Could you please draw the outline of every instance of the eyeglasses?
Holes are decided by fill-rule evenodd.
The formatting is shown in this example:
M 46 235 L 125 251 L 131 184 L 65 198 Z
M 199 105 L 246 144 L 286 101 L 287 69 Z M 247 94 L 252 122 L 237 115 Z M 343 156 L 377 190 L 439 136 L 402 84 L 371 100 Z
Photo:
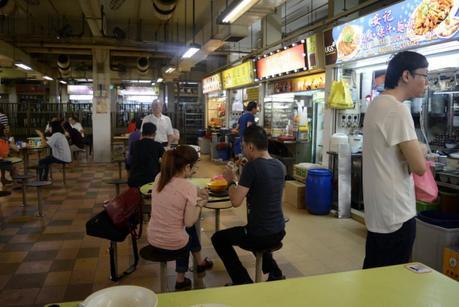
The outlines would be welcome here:
M 412 75 L 417 76 L 415 75 L 423 77 L 425 80 L 428 80 L 428 75 L 426 74 L 416 73 L 412 73 Z

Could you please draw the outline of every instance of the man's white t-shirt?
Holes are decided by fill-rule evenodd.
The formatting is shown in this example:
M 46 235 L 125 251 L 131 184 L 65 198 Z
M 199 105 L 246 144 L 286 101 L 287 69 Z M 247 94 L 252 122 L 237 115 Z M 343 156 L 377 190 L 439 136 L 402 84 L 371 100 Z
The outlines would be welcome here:
M 407 107 L 390 95 L 380 95 L 374 99 L 368 108 L 365 115 L 363 133 L 364 137 L 363 150 L 363 188 L 366 225 L 369 231 L 379 233 L 391 233 L 401 228 L 402 224 L 416 215 L 416 204 L 413 179 L 409 171 L 407 162 L 403 156 L 398 145 L 403 142 L 417 139 L 413 120 Z
M 66 138 L 63 133 L 57 132 L 53 134 L 52 135 L 52 136 L 47 139 L 47 143 L 51 149 L 52 151 L 52 156 L 57 159 L 61 161 L 69 163 L 72 161 L 71 158 L 71 153 L 69 144 Z
M 168 142 L 168 135 L 174 135 L 173 130 L 170 118 L 168 116 L 161 114 L 160 117 L 156 117 L 155 115 L 151 114 L 149 115 L 144 117 L 142 121 L 142 129 L 144 123 L 149 122 L 155 124 L 157 131 L 156 129 L 155 141 L 162 143 Z

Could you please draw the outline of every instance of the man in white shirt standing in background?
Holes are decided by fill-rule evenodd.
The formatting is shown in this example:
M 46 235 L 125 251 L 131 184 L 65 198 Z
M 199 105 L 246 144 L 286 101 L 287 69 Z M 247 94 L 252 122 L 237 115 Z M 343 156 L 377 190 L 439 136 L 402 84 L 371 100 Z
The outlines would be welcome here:
M 424 97 L 428 83 L 427 76 L 428 61 L 424 56 L 415 52 L 404 51 L 397 54 L 390 60 L 385 77 L 385 91 L 371 102 L 366 112 L 364 121 L 363 168 L 363 184 L 365 215 L 365 221 L 368 231 L 366 243 L 366 252 L 363 268 L 369 268 L 400 264 L 409 262 L 416 233 L 416 203 L 413 179 L 411 173 L 423 175 L 425 171 L 425 161 L 422 148 L 417 139 L 413 120 L 409 110 L 402 102 L 411 98 Z
M 155 124 L 156 128 L 157 128 L 156 132 L 155 141 L 162 143 L 164 147 L 168 146 L 175 138 L 170 118 L 167 116 L 162 114 L 162 110 L 163 104 L 157 99 L 155 99 L 152 104 L 152 114 L 144 117 L 142 121 L 142 128 L 144 123 L 149 122 Z

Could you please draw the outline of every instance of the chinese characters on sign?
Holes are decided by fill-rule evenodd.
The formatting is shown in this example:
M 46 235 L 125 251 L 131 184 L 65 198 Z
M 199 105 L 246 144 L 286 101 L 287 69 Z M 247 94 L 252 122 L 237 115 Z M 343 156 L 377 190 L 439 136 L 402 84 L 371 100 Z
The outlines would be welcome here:
M 350 22 L 336 27 L 330 32 L 324 32 L 326 60 L 327 65 L 368 57 L 389 53 L 409 48 L 423 46 L 459 38 L 459 0 L 406 0 Z
M 254 82 L 254 70 L 252 61 L 248 61 L 241 64 L 226 70 L 222 71 L 223 87 L 224 89 L 228 89 L 242 86 L 250 84 Z
M 221 77 L 219 73 L 218 73 L 203 79 L 203 93 L 205 94 L 211 92 L 218 91 L 222 90 L 222 84 Z

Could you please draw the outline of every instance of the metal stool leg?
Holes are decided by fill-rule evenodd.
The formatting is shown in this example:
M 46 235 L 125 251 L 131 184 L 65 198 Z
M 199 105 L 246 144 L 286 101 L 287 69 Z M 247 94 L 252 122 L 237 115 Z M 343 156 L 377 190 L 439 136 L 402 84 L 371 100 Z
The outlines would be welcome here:
M 161 292 L 162 293 L 168 292 L 167 291 L 167 281 L 168 283 L 167 276 L 167 262 L 160 262 L 160 280 L 161 286 L 160 284 Z
M 255 278 L 255 282 L 261 282 L 262 272 L 262 259 L 263 253 L 259 252 L 257 252 L 255 253 L 256 261 L 256 265 Z
M 38 210 L 38 214 L 36 214 L 40 217 L 43 217 L 43 212 L 41 196 L 40 187 L 37 187 L 37 194 Z
M 25 180 L 21 180 L 22 188 L 22 202 L 23 200 L 22 206 L 25 207 L 26 207 L 27 203 L 26 202 L 26 189 Z
M 117 263 L 117 242 L 113 241 L 110 241 L 109 253 L 110 255 L 110 278 L 112 281 L 116 281 L 118 280 Z

